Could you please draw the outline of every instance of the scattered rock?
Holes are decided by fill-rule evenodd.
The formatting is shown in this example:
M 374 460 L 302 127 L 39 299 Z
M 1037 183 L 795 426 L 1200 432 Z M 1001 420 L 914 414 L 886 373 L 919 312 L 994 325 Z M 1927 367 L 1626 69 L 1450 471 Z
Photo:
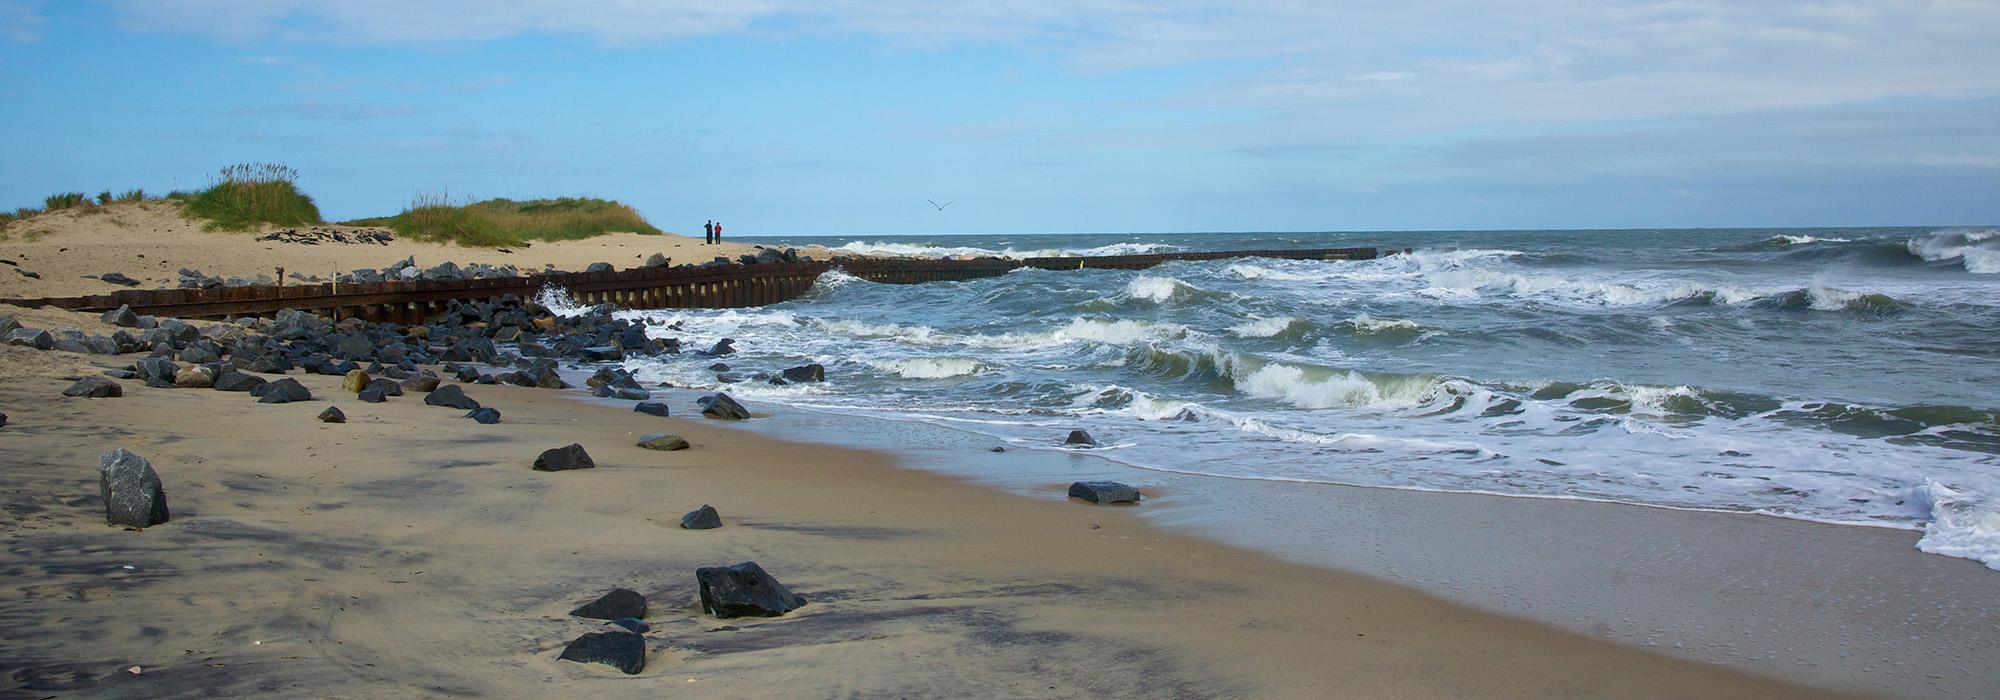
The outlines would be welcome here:
M 379 390 L 386 396 L 402 396 L 404 392 L 400 384 L 393 380 L 385 378 L 377 378 L 369 381 L 363 388 L 363 390 Z
M 571 611 L 569 615 L 588 619 L 613 620 L 624 618 L 644 618 L 647 611 L 647 601 L 643 595 L 629 589 L 617 588 L 594 600 Z
M 239 392 L 253 392 L 266 383 L 264 379 L 254 375 L 232 371 L 226 371 L 214 378 L 213 388 L 220 391 Z
M 590 273 L 594 273 L 611 272 L 615 270 L 614 266 L 607 262 L 595 262 L 590 264 L 586 267 L 585 272 Z
M 1085 430 L 1081 429 L 1076 429 L 1071 431 L 1065 440 L 1064 445 L 1083 446 L 1099 446 L 1098 441 Z
M 573 443 L 564 447 L 544 451 L 534 462 L 533 469 L 537 471 L 558 471 L 594 468 L 594 462 L 581 445 Z
M 664 433 L 646 435 L 638 440 L 637 446 L 647 449 L 662 451 L 673 451 L 689 449 L 690 445 L 685 439 L 677 435 Z
M 0 412 L 0 427 L 4 427 L 8 422 L 8 418 L 6 414 Z
M 471 419 L 478 423 L 490 425 L 499 423 L 501 419 L 501 415 L 498 410 L 490 407 L 482 407 L 469 412 L 463 417 Z
M 652 398 L 651 393 L 643 389 L 625 388 L 616 389 L 615 398 L 622 400 L 637 401 L 643 401 Z
M 178 388 L 193 388 L 197 389 L 213 387 L 215 377 L 214 370 L 207 366 L 195 365 L 181 370 L 176 373 L 173 385 Z
M 784 370 L 781 375 L 785 380 L 796 383 L 809 382 L 825 382 L 824 367 L 820 364 L 814 363 Z
M 330 406 L 318 415 L 318 419 L 322 422 L 327 423 L 346 423 L 346 417 L 342 411 L 336 406 Z
M 465 410 L 473 410 L 481 407 L 478 402 L 465 395 L 462 389 L 456 385 L 445 385 L 437 388 L 425 397 L 426 405 L 455 408 Z
M 706 353 L 710 355 L 725 355 L 737 352 L 733 345 L 733 339 L 727 338 L 723 338 L 715 343 Z
M 401 383 L 402 388 L 421 393 L 427 393 L 436 389 L 440 383 L 439 377 L 419 374 L 405 379 Z
M 743 420 L 751 417 L 747 409 L 724 393 L 715 393 L 701 397 L 696 401 L 703 415 L 713 418 L 728 420 Z
M 661 417 L 668 417 L 670 413 L 669 407 L 666 403 L 646 401 L 638 403 L 634 407 L 633 411 Z
M 109 283 L 130 287 L 139 285 L 140 281 L 129 277 L 119 272 L 110 272 L 98 276 L 99 280 Z
M 79 380 L 63 391 L 63 395 L 73 397 L 96 398 L 104 398 L 121 397 L 123 393 L 122 386 L 116 382 L 102 377 L 86 377 Z
M 1100 504 L 1125 503 L 1136 503 L 1142 499 L 1142 494 L 1135 488 L 1115 481 L 1080 481 L 1072 483 L 1068 490 L 1068 496 Z
M 643 636 L 627 631 L 587 633 L 570 642 L 564 649 L 559 658 L 563 660 L 581 663 L 602 663 L 613 667 L 629 675 L 640 673 L 644 669 L 646 651 Z
M 259 394 L 259 403 L 274 404 L 308 401 L 312 399 L 310 391 L 295 379 L 287 377 L 265 384 Z
M 343 390 L 349 393 L 358 393 L 367 387 L 372 378 L 365 370 L 356 369 L 346 373 L 343 379 L 342 386 Z
M 718 528 L 722 526 L 722 522 L 717 511 L 709 505 L 705 504 L 700 508 L 683 516 L 681 523 L 682 529 L 693 529 L 697 530 Z
M 1004 453 L 1007 451 L 1005 447 L 997 445 L 993 447 L 988 449 L 989 452 L 998 453 Z
M 169 511 L 160 479 L 149 462 L 123 448 L 102 454 L 100 461 L 100 494 L 105 504 L 107 522 L 112 525 L 137 528 L 143 528 L 166 522 L 169 518 Z
M 663 267 L 670 265 L 670 258 L 659 253 L 655 253 L 646 259 L 643 266 L 648 268 Z
M 383 403 L 387 401 L 388 393 L 377 387 L 368 387 L 357 393 L 356 398 L 365 403 Z
M 50 350 L 54 348 L 55 338 L 46 330 L 27 328 L 17 328 L 8 332 L 5 337 L 5 342 L 9 345 L 29 347 L 39 350 Z
M 122 305 L 117 309 L 105 312 L 100 318 L 104 323 L 116 326 L 131 328 L 140 327 L 140 316 L 127 305 Z
M 719 618 L 752 617 L 776 617 L 803 606 L 807 601 L 795 594 L 753 562 L 745 562 L 726 567 L 703 567 L 696 570 L 700 601 L 704 612 Z

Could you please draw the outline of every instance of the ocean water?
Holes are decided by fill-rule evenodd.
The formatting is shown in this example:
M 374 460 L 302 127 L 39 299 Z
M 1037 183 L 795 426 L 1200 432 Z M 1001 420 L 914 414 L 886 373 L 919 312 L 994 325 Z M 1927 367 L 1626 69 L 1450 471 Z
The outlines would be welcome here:
M 1136 467 L 1221 477 L 1592 500 L 1923 530 L 1921 550 L 2000 566 L 2000 228 L 1098 235 L 787 239 L 859 253 L 899 255 L 1050 255 L 1371 245 L 1412 251 L 1371 261 L 1331 262 L 1248 259 L 1169 264 L 1145 271 L 1021 271 L 988 280 L 891 286 L 829 273 L 806 298 L 759 309 L 627 312 L 680 327 L 655 331 L 699 347 L 728 336 L 743 351 L 724 360 L 740 375 L 818 361 L 828 368 L 825 384 L 720 383 L 709 358 L 692 355 L 627 361 L 644 378 L 810 409 L 948 425 L 1016 448 L 1058 450 L 1070 428 L 1087 428 L 1104 444 L 1089 451 Z

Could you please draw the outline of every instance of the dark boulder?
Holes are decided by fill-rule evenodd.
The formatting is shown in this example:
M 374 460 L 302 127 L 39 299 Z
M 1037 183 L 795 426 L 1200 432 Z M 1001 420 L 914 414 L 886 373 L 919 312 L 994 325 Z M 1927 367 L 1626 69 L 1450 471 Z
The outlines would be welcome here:
M 63 396 L 91 398 L 104 398 L 119 397 L 123 395 L 122 386 L 116 382 L 102 377 L 86 377 L 79 380 L 63 391 Z
M 137 362 L 134 367 L 138 377 L 143 380 L 146 386 L 157 388 L 172 388 L 179 369 L 178 365 L 165 357 L 148 357 Z
M 703 567 L 696 570 L 700 601 L 704 612 L 719 618 L 752 617 L 776 617 L 803 606 L 807 601 L 795 594 L 753 562 L 745 562 L 727 567 Z
M 743 420 L 752 417 L 748 410 L 725 393 L 714 393 L 699 398 L 696 403 L 701 409 L 702 415 L 714 418 L 728 420 Z
M 587 633 L 568 643 L 558 659 L 581 663 L 602 663 L 613 667 L 629 675 L 640 673 L 644 669 L 646 655 L 644 638 L 637 634 L 627 631 Z
M 733 339 L 727 338 L 723 338 L 715 343 L 707 352 L 707 354 L 714 355 L 725 355 L 737 352 L 733 345 Z
M 401 385 L 397 382 L 393 380 L 385 378 L 377 378 L 368 382 L 364 389 L 378 389 L 386 396 L 402 396 L 404 392 Z
M 787 381 L 796 383 L 811 382 L 825 382 L 824 366 L 815 363 L 787 369 L 782 372 L 782 377 Z
M 283 378 L 265 385 L 259 396 L 259 403 L 274 404 L 308 401 L 312 399 L 311 392 L 294 378 Z
M 701 508 L 683 515 L 680 526 L 684 529 L 714 529 L 723 526 L 719 514 L 712 506 L 705 504 Z
M 559 471 L 594 468 L 594 462 L 581 445 L 574 443 L 563 447 L 546 450 L 534 461 L 533 469 L 537 471 Z
M 346 417 L 342 411 L 336 406 L 330 406 L 318 415 L 318 419 L 322 422 L 327 423 L 346 423 Z
M 620 388 L 615 391 L 615 398 L 632 401 L 643 401 L 652 398 L 651 393 L 643 389 L 631 388 Z
M 4 427 L 8 422 L 8 418 L 6 414 L 0 412 L 0 427 Z
M 426 405 L 455 408 L 463 410 L 471 410 L 480 408 L 480 404 L 465 394 L 458 385 L 444 385 L 431 392 L 425 398 Z
M 100 461 L 100 494 L 105 504 L 107 522 L 112 525 L 137 528 L 142 528 L 165 522 L 169 519 L 169 512 L 160 479 L 148 461 L 120 447 L 102 455 Z
M 214 378 L 213 388 L 220 391 L 239 392 L 250 392 L 265 384 L 266 380 L 256 376 L 231 370 L 222 373 Z
M 130 287 L 139 285 L 140 281 L 118 272 L 111 272 L 99 275 L 98 279 L 105 282 Z
M 11 345 L 29 347 L 40 350 L 50 350 L 54 348 L 56 342 L 54 336 L 45 330 L 26 328 L 17 328 L 8 332 L 5 338 L 6 344 Z
M 617 395 L 617 391 L 608 385 L 603 385 L 595 388 L 592 392 L 593 396 L 601 398 L 611 398 Z
M 487 425 L 499 423 L 501 419 L 501 415 L 498 410 L 490 407 L 482 407 L 473 410 L 465 414 L 464 418 L 471 419 L 478 423 Z
M 1135 488 L 1118 482 L 1108 481 L 1079 481 L 1071 484 L 1068 490 L 1068 496 L 1099 504 L 1124 503 L 1136 503 L 1142 499 L 1141 493 Z
M 381 388 L 375 387 L 369 387 L 357 393 L 356 398 L 365 403 L 383 403 L 387 401 L 388 395 Z
M 664 267 L 669 266 L 670 258 L 659 253 L 655 253 L 646 259 L 643 266 L 649 268 Z
M 730 366 L 725 363 L 717 362 L 710 365 L 707 369 L 716 372 L 726 372 L 730 370 Z
M 1085 430 L 1081 429 L 1076 429 L 1071 431 L 1065 440 L 1064 445 L 1081 446 L 1095 446 L 1099 445 L 1098 441 Z
M 666 433 L 644 435 L 637 443 L 639 447 L 652 450 L 665 451 L 672 451 L 689 449 L 689 444 L 682 436 Z
M 140 326 L 140 316 L 131 309 L 129 305 L 122 305 L 117 309 L 105 312 L 100 318 L 103 322 L 111 325 L 129 328 L 136 328 Z
M 633 411 L 661 417 L 668 417 L 670 414 L 670 409 L 667 403 L 657 402 L 646 401 L 638 403 L 634 407 Z
M 644 618 L 647 611 L 647 600 L 643 595 L 629 589 L 617 588 L 596 599 L 569 612 L 570 616 L 603 620 L 614 620 L 622 618 Z
M 594 273 L 611 272 L 615 270 L 614 266 L 607 262 L 595 262 L 588 265 L 584 271 L 587 273 Z

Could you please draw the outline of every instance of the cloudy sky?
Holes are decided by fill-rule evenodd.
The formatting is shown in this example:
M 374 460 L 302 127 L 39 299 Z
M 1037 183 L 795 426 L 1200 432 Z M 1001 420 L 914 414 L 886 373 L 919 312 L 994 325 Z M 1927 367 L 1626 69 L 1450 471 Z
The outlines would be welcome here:
M 1271 0 L 1255 3 L 1155 0 L 0 0 L 0 207 L 29 205 L 58 190 L 199 188 L 219 166 L 251 160 L 292 164 L 329 218 L 392 214 L 419 192 L 463 197 L 591 195 L 625 199 L 666 229 L 687 231 L 717 217 L 741 235 L 2000 224 L 2000 0 L 1862 0 L 1831 2 L 1556 0 Z

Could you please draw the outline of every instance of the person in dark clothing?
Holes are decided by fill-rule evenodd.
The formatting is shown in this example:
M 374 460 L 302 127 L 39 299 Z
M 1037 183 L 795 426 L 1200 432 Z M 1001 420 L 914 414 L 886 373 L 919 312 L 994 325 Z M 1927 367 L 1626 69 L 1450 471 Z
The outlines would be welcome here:
M 715 223 L 711 220 L 705 224 L 704 229 L 705 233 L 704 244 L 711 244 L 715 242 Z

